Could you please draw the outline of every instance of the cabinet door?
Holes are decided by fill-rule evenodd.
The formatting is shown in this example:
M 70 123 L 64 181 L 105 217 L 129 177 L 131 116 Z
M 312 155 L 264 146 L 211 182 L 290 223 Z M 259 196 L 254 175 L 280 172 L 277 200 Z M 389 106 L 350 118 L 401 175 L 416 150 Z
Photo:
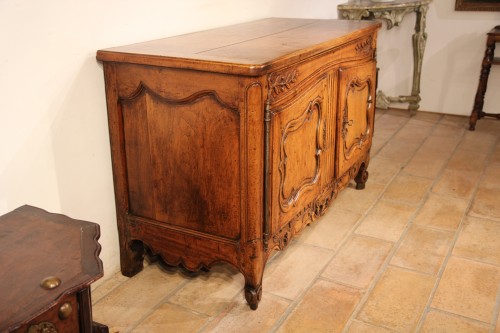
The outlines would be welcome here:
M 372 61 L 361 65 L 339 69 L 338 128 L 338 161 L 337 178 L 342 177 L 347 172 L 355 173 L 357 170 L 348 170 L 354 165 L 362 159 L 367 159 L 372 140 L 374 121 L 374 117 L 376 77 L 376 63 Z
M 333 181 L 334 167 L 333 159 L 335 147 L 335 123 L 333 115 L 331 99 L 334 80 L 331 73 L 325 73 L 316 80 L 314 84 L 305 87 L 303 86 L 291 92 L 289 100 L 272 107 L 271 144 L 272 149 L 271 158 L 271 221 L 271 232 L 275 246 L 284 247 L 287 240 L 296 232 L 300 230 L 304 221 L 311 222 L 302 216 L 307 214 L 308 209 L 321 194 L 324 188 Z

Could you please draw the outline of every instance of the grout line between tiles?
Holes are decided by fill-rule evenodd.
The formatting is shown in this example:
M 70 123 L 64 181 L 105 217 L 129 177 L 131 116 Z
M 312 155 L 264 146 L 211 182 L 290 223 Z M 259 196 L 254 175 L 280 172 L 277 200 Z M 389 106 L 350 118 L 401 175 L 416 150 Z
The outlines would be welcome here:
M 405 166 L 407 166 L 429 138 L 442 123 L 446 115 L 442 115 L 433 125 L 432 129 L 426 138 L 422 139 L 412 155 L 405 162 L 398 162 L 398 170 L 383 186 L 371 205 L 365 209 L 363 213 L 355 212 L 360 216 L 342 238 L 335 249 L 330 249 L 317 245 L 305 243 L 300 244 L 327 250 L 331 252 L 331 256 L 319 271 L 295 298 L 291 299 L 268 292 L 264 293 L 289 302 L 285 310 L 272 325 L 268 332 L 277 332 L 281 327 L 294 312 L 315 283 L 319 281 L 326 281 L 361 291 L 361 296 L 344 327 L 343 332 L 347 332 L 353 323 L 362 323 L 374 328 L 383 326 L 372 323 L 366 323 L 356 318 L 363 309 L 371 293 L 388 269 L 393 267 L 416 273 L 434 276 L 436 280 L 423 310 L 415 324 L 415 333 L 421 330 L 429 312 L 438 312 L 478 324 L 489 325 L 490 333 L 494 333 L 500 310 L 500 287 L 497 293 L 491 324 L 453 313 L 431 307 L 433 299 L 441 281 L 442 276 L 451 257 L 463 258 L 453 254 L 454 247 L 465 225 L 467 217 L 475 217 L 498 222 L 487 218 L 471 215 L 471 211 L 479 185 L 483 179 L 493 151 L 500 141 L 499 136 L 489 151 L 487 160 L 481 170 L 469 197 L 464 199 L 468 204 L 455 230 L 437 228 L 432 226 L 423 226 L 423 227 L 437 230 L 455 232 L 440 267 L 436 274 L 431 274 L 412 269 L 397 266 L 390 263 L 408 234 L 416 219 L 423 206 L 432 193 L 447 197 L 453 197 L 448 194 L 439 194 L 433 191 L 434 187 L 441 178 L 449 163 L 464 141 L 468 131 L 462 133 L 450 155 L 433 178 L 431 184 L 418 204 L 415 204 L 415 211 L 408 218 L 403 231 L 397 241 L 392 241 L 368 235 L 356 234 L 356 230 L 380 201 L 389 187 L 399 175 L 405 174 Z M 353 236 L 357 236 L 377 239 L 392 243 L 391 249 L 367 288 L 361 288 L 336 281 L 322 276 L 325 270 Z M 229 303 L 212 316 L 195 311 L 178 304 L 170 303 L 169 299 L 192 280 L 187 278 L 174 288 L 132 326 L 126 328 L 122 333 L 129 333 L 138 327 L 147 318 L 165 303 L 170 304 L 207 318 L 205 322 L 197 332 L 206 332 L 214 321 L 222 321 L 241 301 L 241 293 L 243 288 L 231 298 Z M 408 123 L 412 118 L 408 117 L 385 141 L 371 158 L 378 157 L 388 160 L 392 159 L 378 155 L 382 150 Z M 97 304 L 129 279 L 120 282 L 96 301 Z M 281 253 L 269 256 L 268 264 L 282 258 Z M 500 266 L 491 263 L 469 258 L 464 259 L 491 265 Z M 377 118 L 382 122 L 385 115 L 391 116 L 389 112 L 385 112 Z M 401 200 L 383 199 L 396 202 L 406 202 Z M 411 175 L 418 178 L 432 179 L 424 177 Z M 392 332 L 397 332 L 392 329 L 384 327 Z M 297 238 L 292 241 L 297 243 Z
M 191 281 L 193 278 L 185 277 L 181 283 L 180 283 L 156 303 L 157 304 L 146 311 L 140 319 L 139 319 L 133 324 L 125 331 L 119 333 L 130 333 L 142 323 L 151 315 L 157 310 L 164 304 L 168 302 L 169 304 L 185 309 L 196 314 L 201 315 L 207 316 L 206 314 L 200 313 L 191 309 L 186 308 L 181 305 L 170 303 L 167 300 L 174 295 Z M 157 265 L 159 269 L 163 271 L 164 269 L 159 262 L 155 263 L 151 263 L 148 265 Z M 181 268 L 174 268 L 173 271 L 177 272 L 177 273 L 182 275 Z
M 484 165 L 479 177 L 475 184 L 474 189 L 468 199 L 468 204 L 461 219 L 446 255 L 436 276 L 436 281 L 430 294 L 428 300 L 421 317 L 416 327 L 415 332 L 419 332 L 421 329 L 427 315 L 431 309 L 431 305 L 438 287 L 441 281 L 442 276 L 452 255 L 456 242 L 464 227 L 464 222 L 468 215 L 478 187 L 488 163 L 486 162 Z M 460 149 L 460 144 L 464 141 L 467 131 L 464 131 L 459 142 L 447 162 L 435 178 L 431 191 L 434 185 L 440 178 L 446 168 L 447 165 L 456 152 Z M 488 155 L 488 161 L 491 157 L 491 150 Z
M 269 331 L 274 333 L 279 329 L 302 300 L 304 296 L 309 290 L 311 286 L 315 284 L 318 280 L 323 279 L 321 276 L 326 268 L 337 255 L 340 250 L 344 245 L 349 237 L 353 234 L 355 230 L 366 216 L 373 208 L 376 203 L 380 200 L 383 194 L 396 176 L 402 170 L 400 169 L 387 184 L 385 184 L 384 188 L 373 202 L 371 206 L 366 209 L 364 213 L 360 214 L 361 215 L 357 221 L 346 235 L 342 239 L 337 247 L 333 252 L 332 258 L 328 261 L 318 273 L 315 278 L 311 280 L 311 282 L 296 298 L 288 307 L 281 317 L 274 324 Z M 373 157 L 377 156 L 378 154 L 397 133 L 408 123 L 411 118 L 409 116 L 390 137 L 386 141 L 379 149 L 377 153 Z M 359 290 L 361 288 L 353 288 Z M 384 113 L 385 116 L 388 113 Z M 339 282 L 333 281 L 331 281 L 337 283 Z
M 350 327 L 353 320 L 359 320 L 356 318 L 361 311 L 373 290 L 388 267 L 394 255 L 408 232 L 408 231 L 411 226 L 414 219 L 427 199 L 428 194 L 427 192 L 418 205 L 414 213 L 410 216 L 406 225 L 398 240 L 394 244 L 392 248 L 370 284 L 366 289 L 365 293 L 351 315 L 343 331 L 341 332 L 346 333 Z M 400 174 L 404 173 L 404 168 L 412 159 L 427 140 L 426 137 L 420 144 L 409 158 L 404 162 L 402 164 L 399 170 L 390 181 L 387 185 L 379 198 L 376 202 L 378 202 L 388 188 Z M 404 128 L 411 118 L 409 118 L 408 121 L 401 125 L 398 131 L 386 141 L 388 142 L 399 132 Z M 433 125 L 432 133 L 443 118 L 444 117 L 440 117 Z M 432 187 L 429 187 L 428 192 L 431 191 Z M 391 330 L 393 330 L 385 326 L 384 328 Z M 370 210 L 365 213 L 368 214 Z

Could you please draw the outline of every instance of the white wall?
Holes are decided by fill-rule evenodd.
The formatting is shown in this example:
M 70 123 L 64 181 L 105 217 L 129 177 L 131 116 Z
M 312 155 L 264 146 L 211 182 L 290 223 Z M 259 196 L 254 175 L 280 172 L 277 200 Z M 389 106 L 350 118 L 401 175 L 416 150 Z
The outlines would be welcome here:
M 337 18 L 336 5 L 345 0 L 239 0 L 198 0 L 174 1 L 154 0 L 136 1 L 128 0 L 86 1 L 64 0 L 0 0 L 0 143 L 0 215 L 25 203 L 80 219 L 94 221 L 101 225 L 101 255 L 107 276 L 118 270 L 119 261 L 102 67 L 95 59 L 95 53 L 98 49 L 252 20 L 270 16 Z M 428 16 L 428 40 L 422 82 L 423 110 L 467 115 L 470 111 L 479 73 L 479 66 L 484 50 L 484 34 L 499 21 L 499 13 L 457 13 L 453 11 L 454 0 L 439 0 L 433 4 Z M 379 51 L 381 74 L 380 87 L 389 93 L 405 93 L 409 91 L 411 76 L 411 45 L 409 36 L 413 28 L 413 17 L 408 17 L 400 28 L 381 32 Z M 489 86 L 490 92 L 499 86 L 499 78 L 495 76 Z M 492 100 L 498 104 L 498 96 L 493 96 Z
M 435 0 L 430 6 L 427 16 L 427 30 L 428 38 L 424 56 L 422 75 L 420 110 L 462 115 L 470 115 L 477 87 L 481 65 L 486 43 L 486 33 L 495 26 L 500 24 L 500 12 L 488 12 L 454 11 L 455 0 Z M 381 30 L 378 47 L 379 77 L 379 88 L 390 96 L 407 95 L 411 92 L 413 66 L 413 58 L 411 36 L 414 32 L 415 14 L 408 14 L 400 27 L 396 27 L 388 31 L 385 27 Z M 493 67 L 490 76 L 484 111 L 499 112 L 500 95 L 496 92 L 500 86 L 500 67 Z M 405 109 L 406 105 L 394 105 Z

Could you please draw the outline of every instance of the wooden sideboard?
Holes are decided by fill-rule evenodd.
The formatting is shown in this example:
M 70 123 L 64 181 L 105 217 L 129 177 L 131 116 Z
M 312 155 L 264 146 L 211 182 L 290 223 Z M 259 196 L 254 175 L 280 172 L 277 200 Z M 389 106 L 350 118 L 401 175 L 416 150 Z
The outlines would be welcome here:
M 75 220 L 63 215 L 49 213 L 36 207 L 23 206 L 0 217 L 0 261 L 2 269 L 0 271 L 0 332 L 33 333 L 108 333 L 108 327 L 92 321 L 91 295 L 90 284 L 104 275 L 102 263 L 98 256 L 101 248 L 97 241 L 100 235 L 99 225 L 90 222 Z
M 301 229 L 322 214 L 340 190 L 354 178 L 359 189 L 364 188 L 373 133 L 376 77 L 376 40 L 379 23 L 365 21 L 271 18 L 237 25 L 98 51 L 97 59 L 103 62 L 105 80 L 121 258 L 122 274 L 131 276 L 142 270 L 144 254 L 158 255 L 169 265 L 181 265 L 193 272 L 221 260 L 237 267 L 245 277 L 245 296 L 251 308 L 256 309 L 262 293 L 262 280 L 265 263 L 273 250 L 282 250 Z

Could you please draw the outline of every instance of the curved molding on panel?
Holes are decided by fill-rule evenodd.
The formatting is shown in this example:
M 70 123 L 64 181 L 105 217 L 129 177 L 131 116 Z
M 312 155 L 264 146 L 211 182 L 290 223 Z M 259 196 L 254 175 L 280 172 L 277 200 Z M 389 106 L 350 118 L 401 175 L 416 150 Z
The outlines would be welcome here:
M 342 114 L 342 125 L 343 153 L 345 159 L 348 160 L 355 149 L 360 149 L 367 141 L 371 135 L 371 128 L 372 126 L 370 116 L 370 110 L 372 106 L 372 81 L 370 76 L 364 79 L 354 78 L 349 82 L 347 92 L 345 96 L 344 107 Z M 348 135 L 351 127 L 356 127 L 357 124 L 354 124 L 354 120 L 349 117 L 349 95 L 366 89 L 369 91 L 367 93 L 368 97 L 366 103 L 366 109 L 363 111 L 366 116 L 366 128 L 353 140 L 352 144 L 348 145 Z
M 238 108 L 235 106 L 222 100 L 218 94 L 213 90 L 202 90 L 194 93 L 186 97 L 178 99 L 167 98 L 156 92 L 150 88 L 141 81 L 138 86 L 134 92 L 127 96 L 120 96 L 118 100 L 121 102 L 129 103 L 147 94 L 167 104 L 177 104 L 182 105 L 195 103 L 199 100 L 203 98 L 208 97 L 214 100 L 223 107 L 229 109 L 234 112 L 238 113 Z
M 323 129 L 321 125 L 322 115 L 322 98 L 318 96 L 310 102 L 305 110 L 298 118 L 294 119 L 287 123 L 283 130 L 280 145 L 280 162 L 278 167 L 280 175 L 280 185 L 279 189 L 280 195 L 280 208 L 285 212 L 295 204 L 299 198 L 301 193 L 306 190 L 306 188 L 315 184 L 319 178 L 320 172 L 320 159 L 323 146 L 324 138 L 321 133 Z M 313 174 L 309 177 L 304 178 L 296 187 L 292 187 L 288 194 L 285 188 L 285 183 L 287 180 L 287 166 L 288 154 L 286 145 L 288 137 L 302 128 L 306 125 L 311 123 L 314 114 L 317 114 L 317 120 L 316 124 L 311 124 L 316 126 L 316 151 L 314 157 L 315 169 Z

